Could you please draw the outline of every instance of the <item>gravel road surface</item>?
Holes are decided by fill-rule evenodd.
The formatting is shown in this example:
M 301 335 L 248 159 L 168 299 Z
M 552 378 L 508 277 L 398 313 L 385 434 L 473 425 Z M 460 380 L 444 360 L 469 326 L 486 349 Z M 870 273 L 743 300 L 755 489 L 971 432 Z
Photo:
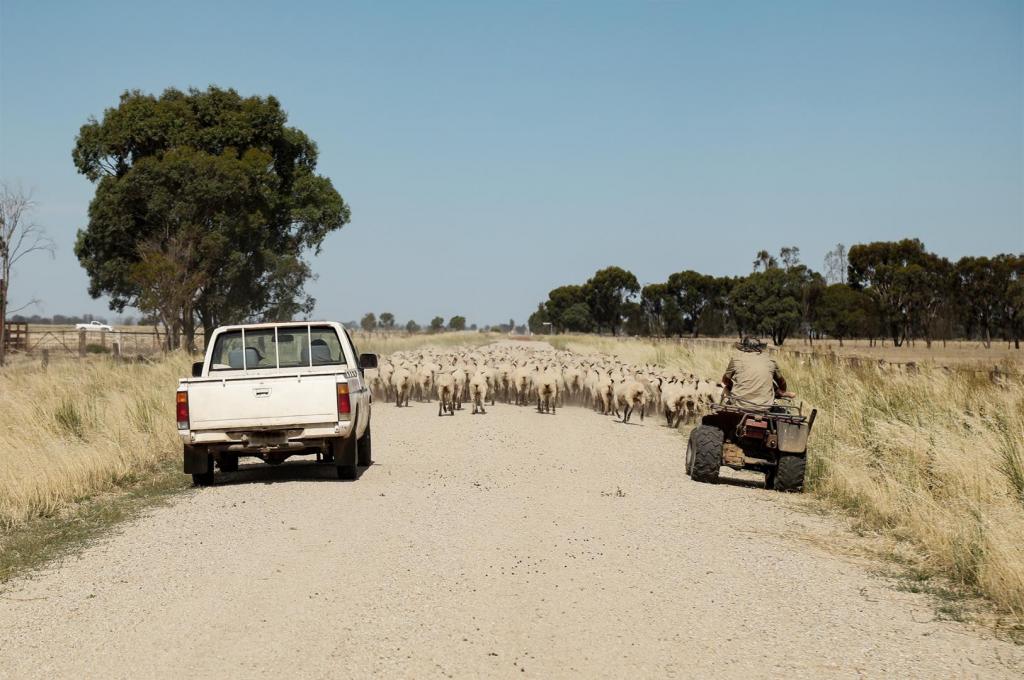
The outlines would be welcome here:
M 845 536 L 837 522 L 804 511 L 805 501 L 735 482 L 713 486 L 692 483 L 682 474 L 683 435 L 666 429 L 661 418 L 627 426 L 578 407 L 561 408 L 554 416 L 500 403 L 483 416 L 436 417 L 436 404 L 413 404 L 407 410 L 379 403 L 373 417 L 375 463 L 355 482 L 337 481 L 332 469 L 295 461 L 275 469 L 257 465 L 223 477 L 215 487 L 187 492 L 64 562 L 8 584 L 0 594 L 0 678 L 363 677 L 807 677 L 1023 677 L 1024 649 L 956 623 L 936 619 L 936 603 L 926 596 L 900 592 L 864 564 L 827 547 Z

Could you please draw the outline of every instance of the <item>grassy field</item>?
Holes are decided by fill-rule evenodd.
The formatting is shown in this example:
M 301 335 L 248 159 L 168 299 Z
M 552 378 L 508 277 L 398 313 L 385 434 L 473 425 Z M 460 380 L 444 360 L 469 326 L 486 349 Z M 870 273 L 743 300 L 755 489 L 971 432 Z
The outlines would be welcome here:
M 854 518 L 858 526 L 892 540 L 894 545 L 911 545 L 927 573 L 946 576 L 958 584 L 988 597 L 1017 628 L 1024 624 L 1024 385 L 1019 381 L 996 384 L 987 375 L 969 371 L 948 371 L 925 364 L 915 372 L 870 364 L 854 367 L 826 358 L 782 356 L 779 363 L 791 389 L 820 411 L 811 440 L 808 487 L 813 495 Z M 731 351 L 727 346 L 696 346 L 561 335 L 550 340 L 555 346 L 581 352 L 602 351 L 636 363 L 652 362 L 717 379 L 723 371 Z
M 967 340 L 935 341 L 930 349 L 923 340 L 896 347 L 890 341 L 878 340 L 873 347 L 866 339 L 845 340 L 841 347 L 836 340 L 818 340 L 810 343 L 798 338 L 790 338 L 780 349 L 770 345 L 769 351 L 780 354 L 801 355 L 809 354 L 847 358 L 854 358 L 876 362 L 929 364 L 948 367 L 960 367 L 991 370 L 997 365 L 1002 370 L 1019 373 L 1024 372 L 1024 349 L 1016 349 L 1004 342 L 994 342 L 987 348 L 979 341 Z M 624 344 L 634 342 L 659 345 L 683 345 L 689 347 L 730 347 L 736 341 L 736 337 L 702 337 L 695 339 L 616 338 L 615 342 Z

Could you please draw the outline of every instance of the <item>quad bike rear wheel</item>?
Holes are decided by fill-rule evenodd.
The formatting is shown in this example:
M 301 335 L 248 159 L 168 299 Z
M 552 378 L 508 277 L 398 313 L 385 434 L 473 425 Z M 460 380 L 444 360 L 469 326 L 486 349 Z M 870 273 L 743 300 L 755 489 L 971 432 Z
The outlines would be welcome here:
M 717 483 L 722 460 L 722 452 L 724 437 L 723 432 L 714 426 L 699 425 L 691 431 L 687 449 L 687 472 L 694 481 L 709 483 Z
M 804 487 L 806 460 L 805 455 L 782 455 L 779 459 L 774 482 L 774 490 L 782 492 L 802 492 Z

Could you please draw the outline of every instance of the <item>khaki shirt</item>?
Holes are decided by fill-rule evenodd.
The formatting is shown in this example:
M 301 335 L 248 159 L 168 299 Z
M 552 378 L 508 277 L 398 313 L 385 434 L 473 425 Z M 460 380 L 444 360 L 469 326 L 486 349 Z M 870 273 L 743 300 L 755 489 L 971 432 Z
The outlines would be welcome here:
M 751 352 L 742 352 L 730 359 L 725 375 L 734 382 L 729 395 L 745 402 L 741 405 L 770 407 L 774 403 L 775 395 L 774 377 L 778 374 L 778 367 L 775 360 L 765 355 Z

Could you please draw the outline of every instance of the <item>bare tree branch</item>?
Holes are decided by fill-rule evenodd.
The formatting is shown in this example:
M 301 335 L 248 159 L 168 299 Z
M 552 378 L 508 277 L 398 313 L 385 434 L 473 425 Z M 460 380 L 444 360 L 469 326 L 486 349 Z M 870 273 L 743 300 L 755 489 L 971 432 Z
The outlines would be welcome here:
M 42 301 L 36 298 L 33 298 L 24 304 L 16 308 L 11 308 L 7 310 L 7 314 L 13 315 L 19 313 L 32 306 L 40 304 Z
M 0 183 L 0 365 L 4 365 L 6 348 L 5 337 L 6 318 L 9 311 L 7 307 L 10 299 L 10 285 L 13 266 L 27 255 L 36 252 L 47 252 L 53 257 L 56 245 L 42 227 L 30 220 L 28 216 L 37 206 L 30 192 L 26 192 L 20 188 L 15 189 L 5 183 Z M 14 313 L 39 302 L 34 299 L 20 307 L 10 311 Z

